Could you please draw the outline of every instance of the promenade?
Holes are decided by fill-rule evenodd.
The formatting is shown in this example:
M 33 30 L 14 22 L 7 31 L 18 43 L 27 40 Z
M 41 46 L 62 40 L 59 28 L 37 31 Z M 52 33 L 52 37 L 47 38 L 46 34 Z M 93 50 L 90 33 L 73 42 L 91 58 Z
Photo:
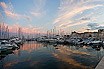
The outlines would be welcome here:
M 95 69 L 104 69 L 104 57 L 103 57 L 96 67 Z

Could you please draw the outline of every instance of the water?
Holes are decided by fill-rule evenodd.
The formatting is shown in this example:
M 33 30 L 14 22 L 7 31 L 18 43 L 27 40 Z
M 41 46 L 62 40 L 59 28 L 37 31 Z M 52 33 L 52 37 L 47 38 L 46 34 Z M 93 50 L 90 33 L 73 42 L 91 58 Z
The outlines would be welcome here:
M 59 45 L 43 43 L 39 43 L 32 41 L 30 42 L 26 42 L 22 47 L 21 45 L 20 49 L 16 50 L 13 51 L 13 50 L 7 52 L 3 52 L 0 56 L 0 69 L 94 69 L 98 62 L 100 61 L 104 54 L 104 50 L 102 46 L 100 49 L 100 50 L 95 49 L 90 46 L 82 46 L 78 45 L 80 46 L 68 45 Z

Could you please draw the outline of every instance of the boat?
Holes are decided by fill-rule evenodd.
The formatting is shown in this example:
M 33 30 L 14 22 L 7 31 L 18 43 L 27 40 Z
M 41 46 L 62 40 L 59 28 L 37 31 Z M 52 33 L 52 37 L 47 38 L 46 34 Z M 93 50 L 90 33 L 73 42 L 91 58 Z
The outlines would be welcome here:
M 103 42 L 99 40 L 95 40 L 90 43 L 93 45 L 99 45 L 103 43 Z
M 11 49 L 15 49 L 20 47 L 16 44 L 14 43 L 10 44 L 14 47 Z
M 12 49 L 13 47 L 9 42 L 4 40 L 4 41 L 1 42 L 1 48 L 3 48 Z
M 49 43 L 53 43 L 57 42 L 57 39 L 48 39 Z
M 8 50 L 7 47 L 1 47 L 0 45 L 0 51 L 2 52 L 3 51 L 7 51 Z
M 14 43 L 18 45 L 22 45 L 24 42 L 18 38 L 13 38 L 15 39 L 10 39 L 9 41 L 10 43 Z
M 64 40 L 63 39 L 59 39 L 58 41 L 57 39 L 57 43 L 62 43 L 60 44 L 64 43 Z

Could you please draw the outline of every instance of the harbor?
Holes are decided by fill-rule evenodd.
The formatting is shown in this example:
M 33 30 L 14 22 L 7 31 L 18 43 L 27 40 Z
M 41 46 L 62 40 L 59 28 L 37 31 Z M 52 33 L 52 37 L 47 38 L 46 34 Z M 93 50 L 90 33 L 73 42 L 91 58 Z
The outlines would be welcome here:
M 104 0 L 0 0 L 0 69 L 104 69 L 104 11 Z
M 18 28 L 18 29 L 17 33 L 13 34 L 10 33 L 7 28 L 2 28 L 0 34 L 1 32 L 0 43 L 0 69 L 24 69 L 28 68 L 35 69 L 51 69 L 49 68 L 56 69 L 64 68 L 69 69 L 96 69 L 103 68 L 102 64 L 103 60 L 101 60 L 104 56 L 104 38 L 102 33 L 104 32 L 104 29 L 99 29 L 98 32 L 87 32 L 81 33 L 75 32 L 75 31 L 70 34 L 64 34 L 63 31 L 58 32 L 58 33 L 54 31 L 58 31 L 54 29 L 53 28 L 53 32 L 51 29 L 51 32 L 49 31 L 46 32 L 48 33 L 43 35 L 38 33 L 37 35 L 28 34 L 26 35 L 22 34 L 22 28 Z

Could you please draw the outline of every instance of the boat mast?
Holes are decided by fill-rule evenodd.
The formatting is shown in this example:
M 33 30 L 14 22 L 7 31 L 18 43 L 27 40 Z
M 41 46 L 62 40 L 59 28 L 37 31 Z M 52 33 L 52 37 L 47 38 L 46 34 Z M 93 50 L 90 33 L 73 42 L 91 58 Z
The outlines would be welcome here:
M 0 40 L 1 38 L 1 23 L 0 25 Z

